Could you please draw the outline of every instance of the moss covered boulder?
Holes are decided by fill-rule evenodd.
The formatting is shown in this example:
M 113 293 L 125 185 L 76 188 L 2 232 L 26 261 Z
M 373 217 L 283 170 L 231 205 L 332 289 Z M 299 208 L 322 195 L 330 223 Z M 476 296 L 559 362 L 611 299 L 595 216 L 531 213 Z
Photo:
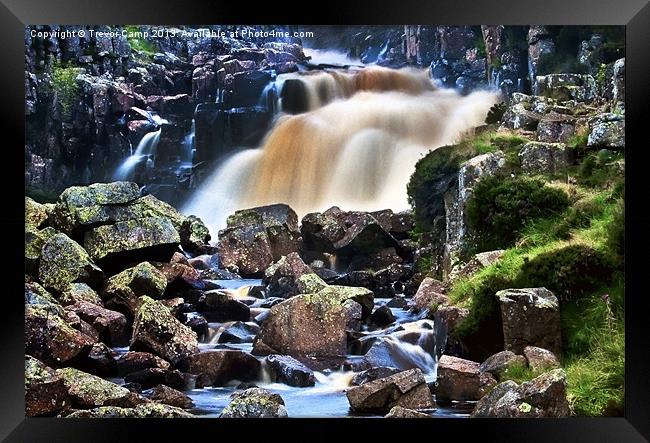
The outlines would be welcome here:
M 65 315 L 62 307 L 52 295 L 39 284 L 35 282 L 25 282 L 25 305 L 31 305 L 36 306 L 45 310 L 53 315 L 57 315 L 62 317 Z
M 110 346 L 124 346 L 129 343 L 129 338 L 127 320 L 124 314 L 104 308 L 86 301 L 79 301 L 66 307 L 65 310 L 73 312 L 90 325 L 97 331 L 100 340 Z
M 95 408 L 87 410 L 77 411 L 65 417 L 67 418 L 196 418 L 196 416 L 177 407 L 154 402 L 140 404 L 133 408 L 123 408 L 111 406 Z
M 66 388 L 62 377 L 57 375 L 55 371 L 44 364 L 37 359 L 30 356 L 25 356 L 25 412 L 27 416 L 45 416 L 52 415 L 63 410 L 70 405 Z
M 180 242 L 179 234 L 169 219 L 161 217 L 147 217 L 118 222 L 111 225 L 98 226 L 87 233 L 83 244 L 91 257 L 95 260 L 109 261 L 113 263 L 128 261 L 138 261 L 147 260 L 168 262 L 177 250 Z
M 25 352 L 35 357 L 49 365 L 61 366 L 76 358 L 86 356 L 95 342 L 92 338 L 73 328 L 68 322 L 61 317 L 52 313 L 46 307 L 31 305 L 25 305 Z
M 285 418 L 289 416 L 284 405 L 284 401 L 281 396 L 264 389 L 258 388 L 252 388 L 242 391 L 238 391 L 231 395 L 231 401 L 221 413 L 219 418 Z
M 156 299 L 162 297 L 167 285 L 167 280 L 166 276 L 149 262 L 143 262 L 133 267 L 125 270 L 107 279 L 101 291 L 102 298 L 106 301 L 107 305 L 121 307 L 127 310 L 131 316 L 135 316 L 139 302 L 139 297 L 146 296 Z
M 145 402 L 146 400 L 132 393 L 127 389 L 101 378 L 73 368 L 64 368 L 56 371 L 56 374 L 62 377 L 67 391 L 72 403 L 73 407 L 82 408 L 90 408 L 102 406 L 109 406 L 132 407 L 138 404 Z
M 191 215 L 186 217 L 182 223 L 179 232 L 181 243 L 183 249 L 190 252 L 197 252 L 201 248 L 207 245 L 211 238 L 209 230 L 199 217 Z
M 141 350 L 151 352 L 175 364 L 198 352 L 198 345 L 196 333 L 178 321 L 163 304 L 148 297 L 144 296 L 140 298 L 140 303 L 133 326 L 133 334 L 131 340 L 131 350 Z
M 65 291 L 72 282 L 84 282 L 96 287 L 104 278 L 103 270 L 96 266 L 86 251 L 76 242 L 64 234 L 55 234 L 44 243 L 41 252 L 38 269 L 39 279 L 45 287 L 60 292 Z
M 46 222 L 48 218 L 48 211 L 45 205 L 37 203 L 32 199 L 28 197 L 25 197 L 25 227 L 27 228 L 38 229 L 43 226 Z
M 59 232 L 53 228 L 49 227 L 40 230 L 30 227 L 25 230 L 25 260 L 26 272 L 32 275 L 38 274 L 38 265 L 44 243 Z
M 267 285 L 268 296 L 287 298 L 301 293 L 297 287 L 297 281 L 299 277 L 313 272 L 309 266 L 302 260 L 298 253 L 294 252 L 282 257 L 266 269 L 263 282 Z
M 59 302 L 64 306 L 74 304 L 80 302 L 87 302 L 99 306 L 104 306 L 102 299 L 97 293 L 97 292 L 85 283 L 71 283 L 68 287 L 59 297 Z

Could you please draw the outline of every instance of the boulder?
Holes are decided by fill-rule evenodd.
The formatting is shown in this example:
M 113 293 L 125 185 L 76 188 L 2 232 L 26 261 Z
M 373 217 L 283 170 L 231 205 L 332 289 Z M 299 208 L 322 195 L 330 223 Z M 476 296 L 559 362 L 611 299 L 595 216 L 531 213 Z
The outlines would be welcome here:
M 346 393 L 351 409 L 356 412 L 386 412 L 397 405 L 414 410 L 434 408 L 432 396 L 422 373 L 419 369 L 412 369 L 388 377 L 368 382 L 356 387 L 349 388 Z
M 56 374 L 62 377 L 73 407 L 82 408 L 90 408 L 104 406 L 135 407 L 134 406 L 147 401 L 127 389 L 93 375 L 84 372 L 73 368 L 64 368 L 56 371 Z
M 85 283 L 71 283 L 65 291 L 59 296 L 59 302 L 64 306 L 71 305 L 80 302 L 87 302 L 101 307 L 105 306 L 104 305 L 102 300 L 98 293 Z
M 448 298 L 444 295 L 445 291 L 443 283 L 435 279 L 429 277 L 425 277 L 420 284 L 416 293 L 410 302 L 419 310 L 430 309 L 433 303 L 442 304 L 446 302 Z
M 130 346 L 131 350 L 140 350 L 149 351 L 165 359 L 174 364 L 198 352 L 198 345 L 196 333 L 178 321 L 163 304 L 148 297 L 144 296 L 139 298 L 141 303 L 137 311 L 133 326 L 133 332 Z
M 499 381 L 507 372 L 512 366 L 526 367 L 527 363 L 526 358 L 520 355 L 516 355 L 511 351 L 501 351 L 489 357 L 480 365 L 479 370 L 482 373 L 490 373 Z
M 161 358 L 149 353 L 141 352 L 129 351 L 117 359 L 117 370 L 118 376 L 123 377 L 133 372 L 137 372 L 149 368 L 169 369 L 170 365 L 169 363 Z
M 370 322 L 376 326 L 383 327 L 387 326 L 395 321 L 396 319 L 392 312 L 390 308 L 385 305 L 382 305 L 375 310 L 369 317 Z
M 125 408 L 110 406 L 106 406 L 85 410 L 76 411 L 66 416 L 66 418 L 166 418 L 195 418 L 197 417 L 179 408 L 163 404 L 152 402 L 140 404 L 132 408 Z
M 158 403 L 164 404 L 184 409 L 189 409 L 194 407 L 194 403 L 190 397 L 179 391 L 162 384 L 153 388 L 149 396 L 150 399 Z
M 433 314 L 433 319 L 440 324 L 445 326 L 448 333 L 450 332 L 465 319 L 469 316 L 470 312 L 469 309 L 460 307 L 455 305 L 442 305 L 437 308 Z M 431 318 L 431 313 L 428 317 Z
M 66 306 L 66 310 L 74 312 L 83 320 L 91 325 L 97 332 L 101 341 L 111 346 L 125 346 L 129 340 L 126 317 L 122 314 L 118 312 L 109 310 L 85 301 L 80 301 L 73 304 Z
M 112 377 L 116 375 L 117 371 L 116 358 L 117 354 L 113 351 L 105 343 L 98 342 L 93 345 L 87 356 L 80 360 L 76 365 L 77 368 L 102 377 Z
M 264 389 L 258 388 L 250 388 L 243 391 L 237 391 L 231 395 L 231 401 L 221 413 L 219 418 L 284 418 L 288 417 L 287 411 L 284 405 L 284 402 L 280 395 L 276 394 Z
M 201 277 L 201 273 L 188 264 L 178 263 L 154 263 L 154 265 L 166 278 L 167 292 L 172 293 L 180 292 L 192 289 L 204 289 L 205 285 Z
M 76 242 L 64 234 L 55 234 L 44 243 L 41 252 L 38 269 L 39 279 L 46 288 L 61 292 L 67 289 L 69 284 L 75 282 L 84 282 L 96 287 L 104 277 L 102 270 L 96 266 L 85 250 Z
M 484 396 L 490 389 L 496 385 L 496 381 L 490 373 L 481 373 L 479 363 L 452 356 L 443 355 L 438 362 L 438 368 L 436 384 L 436 400 L 445 401 L 469 401 L 478 400 Z
M 504 250 L 495 250 L 493 251 L 489 251 L 476 254 L 464 265 L 455 267 L 450 273 L 449 278 L 451 282 L 460 278 L 464 278 L 469 277 L 475 274 L 479 271 L 499 261 L 503 255 Z
M 25 228 L 40 229 L 44 225 L 48 218 L 48 212 L 46 206 L 38 203 L 29 197 L 25 197 Z
M 537 84 L 537 94 L 563 101 L 574 100 L 578 102 L 587 102 L 593 100 L 597 93 L 597 88 L 595 80 L 591 75 L 585 74 L 562 73 L 560 74 L 551 74 L 543 76 L 537 76 L 536 80 Z
M 522 170 L 529 172 L 536 173 L 553 174 L 565 170 L 569 165 L 567 146 L 563 143 L 530 142 L 525 144 L 519 154 Z
M 37 416 L 46 416 L 55 414 L 70 406 L 70 403 L 65 385 L 62 377 L 53 370 L 38 360 L 30 356 L 25 356 L 25 414 L 30 417 Z
M 591 147 L 610 148 L 621 149 L 625 147 L 625 121 L 624 116 L 616 114 L 601 114 L 589 122 L 590 132 L 588 137 L 587 146 Z
M 260 362 L 254 357 L 240 350 L 228 349 L 219 349 L 198 353 L 188 357 L 183 366 L 189 374 L 202 375 L 206 376 L 206 383 L 213 386 L 221 386 L 232 380 L 249 381 L 256 380 L 259 374 L 261 366 Z
M 259 332 L 260 328 L 257 324 L 238 321 L 225 328 L 222 332 L 218 340 L 218 343 L 252 343 L 257 333 Z
M 273 381 L 284 383 L 290 386 L 300 387 L 315 386 L 315 377 L 313 371 L 291 356 L 273 354 L 266 357 L 266 364 Z
M 277 297 L 288 298 L 299 293 L 297 286 L 297 281 L 299 277 L 313 272 L 310 267 L 306 265 L 298 253 L 293 252 L 281 258 L 266 269 L 264 277 L 264 282 L 268 287 L 268 296 L 273 297 Z
M 523 289 L 508 289 L 497 292 L 496 296 L 500 305 L 504 338 L 504 348 L 520 355 L 526 346 L 535 346 L 547 349 L 557 355 L 561 354 L 561 327 L 559 306 L 558 301 L 554 294 L 545 288 L 527 288 Z
M 54 315 L 45 308 L 39 306 L 27 305 L 25 309 L 25 352 L 49 365 L 62 366 L 76 358 L 86 356 L 94 343 L 93 339 L 73 328 L 68 322 L 58 315 Z
M 53 315 L 64 317 L 65 313 L 63 308 L 51 294 L 40 285 L 34 282 L 25 282 L 25 305 L 32 305 L 44 309 Z
M 479 400 L 472 413 L 471 417 L 544 418 L 560 418 L 569 416 L 570 411 L 566 395 L 566 373 L 561 369 L 554 369 L 518 386 L 514 381 L 507 381 L 498 385 L 488 394 Z
M 408 419 L 415 418 L 431 418 L 431 416 L 411 409 L 405 408 L 401 406 L 394 406 L 384 418 L 404 418 Z
M 54 228 L 48 227 L 40 230 L 30 227 L 25 229 L 25 262 L 26 272 L 31 275 L 37 275 L 38 271 L 38 266 L 43 246 L 50 238 L 58 233 Z
M 176 369 L 164 369 L 156 367 L 151 367 L 135 372 L 131 372 L 124 377 L 125 382 L 130 384 L 139 386 L 142 389 L 149 389 L 161 384 L 171 387 L 178 390 L 185 390 L 187 385 L 186 377 L 183 373 Z
M 556 356 L 551 352 L 543 348 L 532 346 L 526 346 L 523 351 L 524 355 L 529 367 L 535 372 L 541 372 L 551 370 L 560 367 L 560 363 Z
M 190 215 L 182 222 L 179 232 L 181 245 L 185 251 L 196 252 L 202 247 L 208 244 L 211 238 L 209 230 L 205 225 L 200 218 Z
M 143 262 L 133 267 L 125 270 L 109 278 L 105 283 L 101 292 L 102 298 L 110 305 L 124 308 L 131 316 L 135 315 L 139 301 L 139 297 L 144 296 L 148 296 L 152 298 L 161 298 L 167 286 L 167 279 L 165 275 L 148 262 Z
M 355 374 L 351 381 L 351 386 L 359 386 L 365 383 L 379 379 L 388 377 L 396 374 L 400 372 L 400 370 L 396 368 L 388 367 L 381 367 L 373 367 Z
M 225 291 L 219 290 L 206 291 L 204 295 L 203 303 L 199 303 L 198 307 L 204 317 L 209 321 L 219 322 L 232 321 L 242 321 L 246 322 L 250 320 L 251 315 L 249 307 L 241 301 L 233 298 L 231 294 Z

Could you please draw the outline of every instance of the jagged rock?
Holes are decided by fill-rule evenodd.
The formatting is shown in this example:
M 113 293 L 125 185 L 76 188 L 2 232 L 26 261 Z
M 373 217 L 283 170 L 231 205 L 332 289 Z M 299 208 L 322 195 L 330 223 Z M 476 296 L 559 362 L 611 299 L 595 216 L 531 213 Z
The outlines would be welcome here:
M 556 356 L 551 352 L 545 349 L 533 346 L 526 346 L 523 351 L 525 358 L 528 362 L 529 367 L 536 372 L 546 371 L 560 367 L 560 364 Z
M 384 418 L 404 418 L 408 419 L 415 418 L 431 418 L 429 415 L 410 409 L 399 406 L 394 406 Z
M 310 267 L 306 265 L 298 253 L 294 252 L 282 257 L 278 261 L 274 263 L 265 270 L 264 281 L 268 286 L 268 295 L 272 297 L 277 297 L 288 298 L 299 293 L 297 282 L 298 278 L 302 276 L 313 272 Z
M 567 149 L 566 145 L 562 143 L 529 142 L 525 144 L 519 154 L 522 169 L 527 172 L 540 173 L 556 173 L 565 170 L 569 165 Z
M 435 279 L 426 276 L 421 282 L 416 293 L 410 302 L 419 310 L 429 309 L 435 301 L 436 304 L 442 304 L 446 302 L 448 298 L 444 295 L 445 289 L 443 283 Z
M 139 298 L 141 303 L 137 311 L 133 326 L 133 333 L 130 346 L 131 350 L 146 350 L 158 355 L 174 364 L 198 352 L 197 336 L 192 330 L 178 321 L 163 304 L 148 297 L 144 296 Z
M 103 302 L 99 295 L 89 286 L 85 283 L 73 283 L 68 286 L 68 288 L 60 295 L 59 300 L 63 306 L 71 305 L 80 302 L 87 302 L 102 307 L 104 306 Z
M 154 263 L 154 265 L 166 278 L 167 282 L 166 291 L 173 293 L 179 291 L 183 291 L 191 289 L 204 289 L 205 285 L 201 278 L 201 274 L 195 269 L 187 264 L 177 263 Z
M 25 414 L 28 416 L 46 416 L 54 414 L 70 406 L 67 391 L 62 377 L 53 370 L 38 360 L 30 356 L 25 356 Z
M 118 376 L 122 377 L 131 373 L 140 371 L 144 369 L 150 368 L 169 369 L 171 364 L 159 357 L 149 353 L 130 351 L 121 356 L 117 361 L 117 370 Z
M 290 356 L 273 354 L 266 357 L 266 363 L 271 375 L 274 380 L 288 385 L 297 387 L 314 386 L 315 384 L 314 372 L 297 360 Z
M 201 247 L 205 245 L 210 241 L 211 237 L 208 229 L 199 217 L 189 215 L 183 222 L 179 232 L 181 244 L 184 250 L 191 252 L 195 252 Z
M 625 147 L 625 120 L 623 116 L 615 114 L 601 114 L 589 122 L 590 132 L 588 137 L 587 146 L 591 147 L 612 148 L 620 149 Z
M 504 337 L 504 349 L 518 353 L 522 353 L 524 348 L 530 345 L 547 349 L 557 355 L 561 352 L 561 331 L 560 314 L 558 301 L 553 293 L 544 288 L 528 288 L 524 289 L 508 289 L 497 292 L 496 296 L 499 302 L 501 311 Z
M 514 366 L 526 367 L 527 363 L 526 358 L 520 355 L 517 355 L 510 351 L 501 351 L 489 357 L 480 365 L 479 370 L 482 374 L 486 372 L 491 373 L 498 381 L 507 373 L 508 369 Z
M 203 304 L 199 304 L 199 309 L 208 321 L 224 322 L 225 321 L 242 321 L 246 322 L 250 320 L 251 316 L 250 309 L 246 304 L 234 298 L 227 292 L 220 290 L 213 290 L 205 292 Z
M 102 270 L 96 266 L 84 249 L 77 243 L 64 234 L 55 234 L 46 241 L 42 248 L 38 271 L 39 279 L 46 288 L 50 288 L 60 292 L 66 290 L 69 284 L 75 282 L 84 282 L 95 287 L 104 277 Z
M 62 318 L 53 314 L 43 307 L 28 304 L 25 308 L 25 352 L 50 365 L 59 366 L 63 365 L 79 356 L 87 355 L 94 343 L 93 339 L 78 331 Z
M 161 384 L 153 388 L 149 396 L 150 399 L 159 403 L 184 409 L 189 409 L 194 407 L 194 403 L 190 397 L 175 389 L 169 387 L 163 384 Z
M 125 408 L 110 406 L 95 408 L 87 410 L 80 410 L 66 416 L 66 418 L 166 418 L 195 418 L 196 416 L 176 407 L 153 402 L 140 404 L 133 408 Z
M 64 368 L 56 371 L 56 374 L 62 377 L 73 407 L 82 408 L 90 408 L 104 406 L 135 407 L 138 404 L 144 403 L 146 400 L 131 392 L 127 389 L 93 375 L 84 372 L 73 368 Z
M 30 227 L 25 229 L 25 262 L 26 272 L 31 275 L 36 275 L 38 272 L 38 266 L 43 246 L 49 239 L 58 233 L 54 228 L 48 227 L 40 230 Z
M 148 262 L 142 262 L 132 268 L 127 269 L 109 278 L 105 283 L 101 292 L 102 297 L 109 305 L 116 306 L 122 306 L 129 312 L 131 316 L 135 315 L 139 302 L 139 297 L 146 295 L 153 298 L 160 298 L 163 294 L 167 285 L 167 280 L 165 275 Z
M 34 282 L 25 282 L 25 305 L 32 305 L 43 309 L 53 315 L 57 315 L 61 317 L 66 316 L 63 308 L 51 294 L 40 285 Z
M 554 369 L 518 386 L 514 381 L 507 381 L 498 385 L 487 395 L 479 400 L 472 413 L 471 417 L 496 417 L 541 418 L 560 418 L 569 416 L 570 412 L 566 396 L 566 373 L 561 369 Z
M 100 340 L 111 346 L 123 346 L 127 344 L 129 340 L 127 326 L 127 321 L 125 316 L 118 312 L 109 310 L 85 301 L 80 301 L 70 305 L 66 306 L 66 310 L 74 312 L 82 319 L 91 325 L 98 332 Z
M 125 383 L 137 384 L 142 389 L 149 389 L 161 384 L 163 384 L 178 390 L 185 390 L 187 384 L 186 379 L 183 373 L 176 369 L 166 369 L 155 367 L 150 368 L 146 368 L 135 372 L 131 372 L 124 377 Z
M 492 387 L 496 385 L 496 381 L 492 375 L 488 373 L 481 373 L 479 363 L 447 355 L 443 355 L 438 362 L 438 371 L 436 385 L 436 400 L 448 401 L 453 400 L 459 401 L 478 400 L 484 396 Z
M 433 408 L 434 406 L 431 393 L 426 383 L 422 372 L 418 369 L 412 369 L 388 377 L 368 382 L 356 387 L 352 387 L 346 391 L 346 395 L 353 411 L 384 412 L 388 411 L 396 405 L 415 410 Z
M 577 74 L 564 73 L 560 74 L 551 74 L 544 76 L 539 76 L 536 78 L 537 88 L 537 95 L 542 95 L 562 101 L 574 100 L 580 102 L 591 101 L 596 97 L 597 91 L 596 83 L 593 77 L 588 74 Z
M 237 391 L 231 395 L 231 401 L 221 413 L 219 418 L 284 418 L 288 417 L 284 402 L 280 395 L 272 393 L 267 390 L 259 388 L 251 388 L 243 391 Z
M 252 343 L 256 334 L 260 331 L 260 327 L 253 323 L 247 323 L 239 321 L 227 327 L 221 334 L 218 341 L 220 343 Z
M 385 305 L 383 305 L 375 310 L 369 317 L 370 322 L 378 326 L 383 327 L 388 325 L 392 323 L 396 320 L 395 316 L 393 315 L 391 309 Z
M 40 229 L 47 220 L 48 218 L 48 212 L 46 206 L 38 203 L 29 197 L 25 197 L 25 228 Z
M 380 367 L 374 367 L 355 374 L 350 383 L 351 386 L 359 386 L 365 383 L 376 380 L 388 377 L 396 374 L 400 372 L 400 370 L 396 368 L 379 366 Z
M 198 375 L 204 375 L 206 378 L 206 383 L 213 386 L 221 386 L 232 380 L 249 381 L 257 379 L 261 365 L 259 361 L 254 357 L 242 351 L 229 349 L 219 349 L 206 351 L 189 356 L 185 363 L 188 373 Z

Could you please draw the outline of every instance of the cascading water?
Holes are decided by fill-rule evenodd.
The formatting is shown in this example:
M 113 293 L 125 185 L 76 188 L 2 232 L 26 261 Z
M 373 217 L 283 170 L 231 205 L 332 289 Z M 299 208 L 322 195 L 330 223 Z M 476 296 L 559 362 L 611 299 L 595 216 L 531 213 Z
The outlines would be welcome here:
M 191 162 L 193 158 L 193 154 L 195 147 L 195 136 L 196 128 L 194 119 L 192 119 L 191 130 L 190 128 L 190 133 L 185 136 L 183 143 L 183 156 L 182 161 L 187 162 Z
M 115 172 L 113 176 L 113 180 L 127 180 L 131 178 L 134 172 L 135 168 L 141 161 L 152 162 L 160 139 L 161 129 L 145 134 L 139 143 L 134 153 L 125 159 Z M 149 167 L 149 163 L 145 166 Z
M 389 208 L 398 211 L 408 208 L 406 185 L 419 158 L 432 149 L 455 142 L 463 133 L 482 123 L 487 111 L 499 99 L 495 92 L 479 91 L 463 96 L 451 90 L 439 90 L 434 87 L 425 70 L 405 69 L 397 70 L 373 67 L 364 69 L 315 71 L 304 74 L 279 75 L 276 84 L 279 92 L 281 113 L 260 148 L 240 151 L 224 161 L 184 206 L 183 212 L 201 217 L 215 232 L 224 227 L 227 216 L 236 209 L 275 203 L 287 203 L 301 216 L 312 211 L 321 211 L 335 205 L 345 210 L 377 210 Z

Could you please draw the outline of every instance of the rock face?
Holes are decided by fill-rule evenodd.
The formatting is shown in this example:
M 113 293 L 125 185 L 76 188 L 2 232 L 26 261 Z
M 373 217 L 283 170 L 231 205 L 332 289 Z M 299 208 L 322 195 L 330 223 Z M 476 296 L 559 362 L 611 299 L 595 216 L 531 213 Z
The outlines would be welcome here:
M 365 383 L 360 386 L 347 389 L 346 394 L 352 410 L 358 412 L 386 412 L 396 406 L 400 406 L 411 409 L 426 409 L 434 407 L 432 396 L 422 373 L 419 369 L 412 369 L 384 378 Z
M 566 375 L 563 369 L 555 369 L 520 385 L 512 381 L 507 381 L 498 385 L 486 396 L 480 399 L 471 415 L 473 417 L 500 417 L 537 418 L 560 418 L 569 416 L 570 411 L 566 396 Z
M 490 373 L 498 380 L 502 378 L 502 376 L 506 374 L 509 368 L 516 366 L 525 367 L 527 364 L 527 359 L 523 356 L 514 354 L 512 351 L 502 351 L 489 357 L 480 365 L 479 370 L 482 373 Z
M 259 374 L 260 368 L 260 363 L 256 358 L 242 351 L 226 349 L 224 349 L 206 351 L 190 356 L 185 363 L 188 373 L 198 375 L 203 375 L 208 385 L 217 386 L 221 386 L 232 380 L 248 381 L 255 380 Z
M 560 364 L 556 356 L 551 352 L 545 349 L 533 346 L 526 346 L 523 351 L 525 357 L 528 362 L 529 367 L 536 372 L 546 371 L 560 367 Z
M 218 248 L 222 267 L 235 270 L 243 276 L 258 277 L 275 261 L 282 257 L 298 250 L 300 235 L 297 216 L 291 208 L 282 204 L 273 205 L 241 210 L 228 217 L 227 228 L 219 232 L 219 239 Z
M 499 302 L 501 311 L 504 337 L 504 345 L 505 349 L 521 354 L 526 346 L 535 346 L 547 349 L 557 355 L 561 354 L 561 331 L 560 314 L 558 301 L 553 293 L 544 288 L 528 288 L 524 289 L 509 289 L 497 292 L 496 296 Z
M 315 379 L 313 371 L 308 368 L 293 357 L 273 354 L 266 357 L 266 363 L 272 378 L 276 381 L 286 384 L 290 386 L 302 387 L 315 385 Z
M 135 407 L 138 404 L 146 402 L 145 400 L 130 392 L 129 390 L 95 376 L 72 368 L 58 369 L 55 373 L 62 377 L 67 391 L 74 407 L 81 408 L 90 408 L 104 406 Z
M 231 395 L 231 401 L 221 413 L 219 418 L 284 418 L 288 417 L 287 411 L 284 405 L 284 401 L 280 395 L 272 393 L 267 390 L 259 388 L 251 388 L 243 391 L 238 391 Z
M 102 270 L 96 266 L 85 250 L 77 243 L 64 234 L 55 234 L 44 243 L 41 252 L 38 272 L 40 280 L 45 287 L 61 292 L 65 290 L 71 282 L 84 282 L 95 287 L 104 277 Z
M 68 395 L 63 378 L 52 369 L 48 367 L 38 360 L 30 356 L 25 356 L 25 412 L 27 416 L 46 416 L 54 414 L 70 406 Z
M 567 148 L 563 143 L 552 143 L 530 142 L 525 144 L 519 154 L 522 169 L 527 172 L 540 173 L 556 173 L 564 170 L 569 166 Z
M 150 351 L 174 364 L 198 352 L 198 345 L 196 333 L 178 321 L 163 304 L 144 295 L 140 300 L 140 304 L 133 325 L 133 333 L 130 346 L 132 350 L 143 350 Z
M 438 371 L 436 385 L 436 400 L 448 401 L 453 400 L 461 401 L 474 400 L 478 400 L 486 394 L 497 383 L 490 373 L 481 373 L 479 363 L 451 356 L 443 355 L 438 362 Z
M 139 297 L 144 295 L 154 298 L 160 298 L 163 294 L 166 288 L 167 282 L 165 275 L 148 262 L 143 262 L 132 268 L 127 269 L 109 278 L 105 283 L 101 292 L 102 296 L 110 305 L 123 307 L 134 317 L 139 303 Z

